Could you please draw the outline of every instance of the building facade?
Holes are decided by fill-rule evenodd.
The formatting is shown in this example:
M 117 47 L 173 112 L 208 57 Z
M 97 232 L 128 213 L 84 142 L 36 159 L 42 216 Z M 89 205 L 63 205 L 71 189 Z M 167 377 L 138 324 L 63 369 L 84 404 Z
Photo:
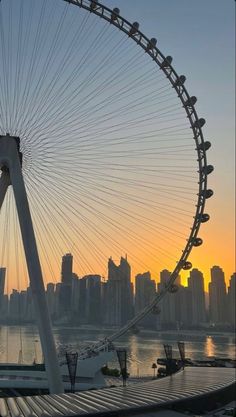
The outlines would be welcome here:
M 6 272 L 6 268 L 1 267 L 0 270 L 0 314 L 2 315 L 4 314 L 5 316 L 4 309 L 4 294 L 5 282 Z
M 135 280 L 135 314 L 137 314 L 143 310 L 147 305 L 149 305 L 156 295 L 156 283 L 153 279 L 152 281 L 150 272 L 144 272 L 146 273 L 136 275 Z M 142 326 L 150 328 L 156 328 L 157 320 L 156 316 L 150 313 L 139 323 Z
M 206 306 L 205 301 L 204 282 L 204 278 L 202 272 L 201 272 L 197 269 L 192 269 L 190 273 L 190 275 L 188 279 L 188 284 L 189 294 L 191 299 L 192 311 L 191 323 L 193 326 L 200 325 L 206 322 Z
M 209 284 L 209 315 L 210 321 L 214 324 L 223 324 L 227 322 L 228 311 L 227 303 L 225 278 L 223 270 L 218 266 L 213 266 L 211 269 L 211 281 Z
M 234 330 L 236 327 L 236 317 L 235 319 L 236 313 L 235 305 L 236 297 L 236 273 L 234 273 L 231 277 L 229 283 L 227 300 L 228 310 L 228 321 L 233 328 Z
M 108 278 L 106 290 L 106 298 L 105 300 L 106 306 L 105 323 L 108 325 L 112 325 L 119 326 L 124 324 L 133 317 L 134 312 L 133 297 L 133 287 L 131 283 L 131 269 L 129 264 L 126 258 L 121 257 L 119 265 L 116 265 L 112 259 L 113 258 L 109 258 L 108 265 Z
M 61 282 L 59 298 L 59 314 L 63 315 L 68 313 L 71 309 L 72 289 L 73 266 L 73 258 L 72 254 L 68 253 L 62 257 L 61 272 Z

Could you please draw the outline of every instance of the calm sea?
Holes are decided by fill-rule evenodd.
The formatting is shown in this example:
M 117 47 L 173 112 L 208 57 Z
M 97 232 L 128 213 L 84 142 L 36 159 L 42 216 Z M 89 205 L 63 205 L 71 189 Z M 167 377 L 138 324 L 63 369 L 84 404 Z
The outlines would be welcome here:
M 173 356 L 178 358 L 177 340 L 184 340 L 186 348 L 186 357 L 193 359 L 204 359 L 211 356 L 226 358 L 235 358 L 235 335 L 230 333 L 210 336 L 201 332 L 189 332 L 181 333 L 169 331 L 164 332 L 144 331 L 141 330 L 139 334 L 128 334 L 120 338 L 116 343 L 116 347 L 124 347 L 127 349 L 129 358 L 129 371 L 132 376 L 152 374 L 153 371 L 151 367 L 157 358 L 164 357 L 164 353 L 163 344 L 167 343 L 173 346 Z M 32 363 L 35 358 L 37 362 L 43 361 L 37 328 L 33 326 L 26 326 L 22 327 L 14 326 L 0 326 L 0 362 L 18 362 L 19 352 L 22 346 L 23 358 L 24 363 Z M 83 328 L 70 328 L 53 328 L 57 346 L 69 345 L 69 347 L 75 350 L 82 346 L 93 343 L 112 333 L 107 330 L 91 328 L 87 329 Z M 118 367 L 118 363 L 115 361 L 110 365 Z

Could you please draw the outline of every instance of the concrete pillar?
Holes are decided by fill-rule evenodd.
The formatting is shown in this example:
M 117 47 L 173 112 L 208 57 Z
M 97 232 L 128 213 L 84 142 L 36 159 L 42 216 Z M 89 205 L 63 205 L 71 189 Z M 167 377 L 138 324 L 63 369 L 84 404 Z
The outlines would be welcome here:
M 38 324 L 39 332 L 43 354 L 45 359 L 45 363 L 49 386 L 50 393 L 60 393 L 64 392 L 62 380 L 52 330 L 51 322 L 45 295 L 45 291 L 34 231 L 26 191 L 20 161 L 18 144 L 16 138 L 8 136 L 0 136 L 0 168 L 4 171 L 9 170 L 10 182 L 13 188 L 15 200 L 20 226 L 27 265 L 31 288 Z M 3 173 L 3 177 L 0 184 L 0 208 L 4 198 L 7 187 L 7 176 Z

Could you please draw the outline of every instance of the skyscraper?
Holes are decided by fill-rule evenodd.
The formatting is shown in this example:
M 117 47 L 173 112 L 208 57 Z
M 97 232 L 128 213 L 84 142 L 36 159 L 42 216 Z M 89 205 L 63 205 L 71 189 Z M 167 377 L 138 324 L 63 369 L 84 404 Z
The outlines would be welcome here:
M 59 300 L 60 307 L 60 311 L 62 315 L 69 312 L 71 309 L 72 284 L 72 278 L 73 262 L 73 258 L 72 254 L 68 253 L 62 257 L 61 274 L 61 282 Z
M 61 274 L 61 282 L 64 284 L 72 285 L 72 278 L 73 262 L 73 258 L 72 254 L 68 253 L 62 257 Z
M 176 298 L 176 317 L 181 327 L 187 328 L 192 325 L 192 293 L 190 289 L 181 285 L 179 287 L 179 291 L 175 294 Z
M 0 268 L 0 314 L 1 318 L 2 318 L 7 315 L 7 311 L 4 311 L 5 306 L 6 308 L 4 301 L 4 292 L 5 284 L 6 268 Z
M 26 314 L 27 320 L 32 321 L 34 321 L 36 317 L 35 312 L 35 310 L 33 300 L 31 287 L 29 287 L 27 288 L 26 301 Z
M 228 316 L 227 308 L 226 289 L 225 278 L 223 270 L 218 266 L 213 266 L 211 269 L 211 281 L 209 284 L 209 310 L 210 320 L 212 323 L 219 324 L 225 323 L 227 320 L 227 314 Z
M 160 316 L 160 320 L 162 327 L 168 326 L 172 326 L 176 324 L 175 305 L 175 294 L 172 294 L 168 292 L 160 304 L 161 311 Z M 165 269 L 160 272 L 160 282 L 158 285 L 158 292 L 159 292 L 164 289 L 171 276 L 171 272 Z
M 99 275 L 88 275 L 83 278 L 86 279 L 86 318 L 88 323 L 93 324 L 101 324 L 102 320 L 102 302 L 101 295 L 102 297 L 101 287 L 101 276 Z
M 105 323 L 109 325 L 114 325 L 118 326 L 121 325 L 121 311 L 122 307 L 121 292 L 121 285 L 117 270 L 119 268 L 115 264 L 111 257 L 110 257 L 108 261 L 108 278 L 106 290 L 106 297 L 105 301 L 106 307 Z
M 6 268 L 0 268 L 0 310 L 1 312 L 1 307 L 3 303 L 4 290 L 5 286 L 5 282 Z
M 86 277 L 84 277 L 79 280 L 79 298 L 78 315 L 78 319 L 80 323 L 86 323 L 87 321 L 86 312 L 87 294 L 86 281 Z
M 74 322 L 79 322 L 80 317 L 79 316 L 79 310 L 80 292 L 80 280 L 77 274 L 73 272 L 72 277 L 72 291 L 71 304 L 72 318 Z
M 156 285 L 155 281 L 151 279 L 151 275 L 150 272 L 144 272 L 146 273 L 136 275 L 135 280 L 135 314 L 137 314 L 145 308 L 154 298 L 156 294 Z M 155 327 L 156 323 L 156 318 L 153 314 L 148 314 L 140 323 L 141 325 L 149 327 Z
M 9 317 L 11 321 L 18 321 L 18 319 L 20 323 L 20 293 L 16 290 L 14 288 L 10 296 L 9 303 Z
M 106 324 L 115 325 L 119 326 L 125 323 L 132 318 L 133 314 L 133 288 L 131 282 L 131 269 L 129 264 L 126 258 L 121 257 L 119 265 L 117 267 L 111 257 L 108 261 L 108 278 L 106 292 Z
M 135 280 L 135 313 L 137 313 L 141 311 L 146 305 L 148 305 L 155 296 L 156 292 L 156 286 L 155 281 L 151 279 L 151 275 L 150 272 L 144 272 L 146 273 L 136 275 Z
M 235 307 L 236 295 L 236 273 L 234 273 L 231 277 L 230 279 L 228 291 L 228 298 L 227 302 L 228 306 L 228 320 L 231 326 L 233 326 L 233 328 L 235 328 L 236 318 L 235 320 L 236 311 Z
M 56 318 L 59 318 L 61 315 L 60 298 L 61 296 L 61 288 L 62 284 L 60 282 L 55 285 L 55 312 Z
M 52 317 L 55 315 L 56 311 L 55 293 L 55 284 L 51 283 L 49 283 L 47 284 L 46 297 L 48 305 L 48 309 L 50 313 L 51 317 Z
M 190 291 L 191 302 L 192 306 L 192 324 L 196 326 L 206 322 L 206 308 L 205 301 L 204 282 L 204 278 L 202 272 L 201 272 L 197 269 L 192 269 L 190 273 L 190 277 L 188 279 L 188 287 Z

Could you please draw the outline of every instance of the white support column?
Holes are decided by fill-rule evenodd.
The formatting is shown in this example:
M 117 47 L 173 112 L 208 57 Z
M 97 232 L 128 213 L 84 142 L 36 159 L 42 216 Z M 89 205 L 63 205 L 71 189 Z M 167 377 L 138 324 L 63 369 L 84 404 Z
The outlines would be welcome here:
M 2 205 L 4 201 L 5 196 L 7 191 L 7 189 L 10 184 L 10 180 L 9 173 L 4 171 L 1 173 L 0 184 L 0 211 L 2 206 Z
M 7 135 L 6 137 L 0 137 L 0 166 L 6 166 L 9 170 L 10 181 L 13 189 L 15 200 L 21 231 L 28 271 L 33 299 L 38 322 L 39 332 L 45 363 L 49 386 L 50 393 L 60 393 L 64 392 L 61 374 L 53 336 L 51 322 L 46 300 L 41 268 L 37 248 L 31 216 L 23 177 L 21 167 L 16 139 Z M 0 199 L 2 195 L 4 199 L 4 186 L 0 192 Z

